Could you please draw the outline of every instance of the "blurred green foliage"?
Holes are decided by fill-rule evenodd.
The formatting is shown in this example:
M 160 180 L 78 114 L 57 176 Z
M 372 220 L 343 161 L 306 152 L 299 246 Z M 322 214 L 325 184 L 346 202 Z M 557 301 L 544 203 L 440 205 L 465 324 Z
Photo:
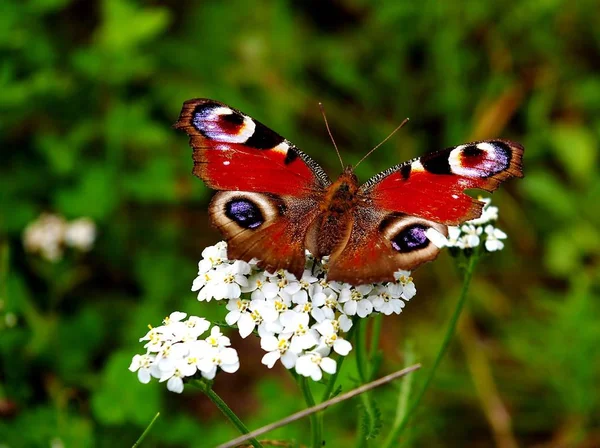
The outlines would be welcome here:
M 525 144 L 525 179 L 508 182 L 493 198 L 510 241 L 504 251 L 486 259 L 478 271 L 459 334 L 405 440 L 407 446 L 600 446 L 600 356 L 600 208 L 599 148 L 600 129 L 600 12 L 596 1 L 418 2 L 389 0 L 176 2 L 117 0 L 3 0 L 0 27 L 0 446 L 128 446 L 134 442 L 157 411 L 163 412 L 144 446 L 211 446 L 237 435 L 205 398 L 189 389 L 182 397 L 167 392 L 163 384 L 141 385 L 127 368 L 148 323 L 155 324 L 176 308 L 218 320 L 225 314 L 215 303 L 199 304 L 189 290 L 202 248 L 220 238 L 207 224 L 206 207 L 210 192 L 190 174 L 192 163 L 186 137 L 170 129 L 184 100 L 202 96 L 222 100 L 270 125 L 335 173 L 339 170 L 316 103 L 322 100 L 345 161 L 354 163 L 407 115 L 412 123 L 363 163 L 358 173 L 363 179 L 405 159 L 468 140 L 503 136 Z M 419 293 L 400 317 L 385 319 L 380 375 L 402 366 L 404 340 L 413 339 L 418 360 L 430 365 L 460 287 L 453 260 L 445 254 L 414 274 Z M 284 371 L 263 368 L 257 341 L 232 338 L 241 354 L 242 370 L 229 378 L 219 377 L 215 388 L 251 428 L 268 423 L 300 409 L 299 393 Z M 70 219 L 88 215 L 96 221 L 100 234 L 93 251 L 83 257 L 70 254 L 54 265 L 25 253 L 21 240 L 23 228 L 44 211 L 57 212 Z M 328 410 L 325 427 L 328 446 L 340 446 L 357 432 L 358 401 Z M 387 428 L 397 401 L 395 385 L 374 393 Z M 305 421 L 271 432 L 269 438 L 307 441 Z M 344 365 L 343 386 L 346 391 L 357 383 L 350 360 Z

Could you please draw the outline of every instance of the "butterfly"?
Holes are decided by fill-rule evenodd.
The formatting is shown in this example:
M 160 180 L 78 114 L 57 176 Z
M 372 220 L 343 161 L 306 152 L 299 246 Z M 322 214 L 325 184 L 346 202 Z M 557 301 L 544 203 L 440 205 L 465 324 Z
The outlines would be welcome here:
M 447 227 L 480 217 L 484 203 L 468 196 L 464 191 L 473 188 L 494 191 L 504 179 L 522 176 L 522 156 L 524 148 L 520 144 L 506 140 L 488 140 L 469 143 L 434 152 L 394 166 L 374 176 L 361 185 L 349 165 L 334 183 L 315 161 L 289 141 L 244 113 L 212 99 L 193 99 L 185 102 L 175 127 L 188 133 L 193 150 L 194 174 L 217 192 L 209 204 L 210 221 L 226 238 L 229 258 L 249 261 L 254 258 L 260 260 L 259 267 L 271 272 L 284 268 L 300 279 L 304 270 L 306 248 L 318 259 L 329 255 L 327 279 L 355 285 L 393 280 L 397 269 L 412 270 L 437 256 L 440 250 L 427 236 L 430 228 L 447 236 Z

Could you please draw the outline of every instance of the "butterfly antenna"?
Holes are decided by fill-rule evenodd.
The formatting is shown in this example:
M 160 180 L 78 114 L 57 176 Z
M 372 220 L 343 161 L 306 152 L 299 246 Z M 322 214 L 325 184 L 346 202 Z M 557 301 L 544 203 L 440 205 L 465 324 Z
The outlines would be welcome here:
M 324 108 L 322 102 L 318 102 L 323 117 L 325 122 L 326 128 L 337 154 L 341 164 L 343 170 L 344 169 L 345 169 L 340 153 L 332 134 L 329 127 Z
M 409 121 L 408 117 L 401 122 L 399 126 L 398 126 L 382 141 L 372 149 L 356 164 L 354 168 L 358 167 L 368 156 L 381 146 L 388 140 L 400 129 Z

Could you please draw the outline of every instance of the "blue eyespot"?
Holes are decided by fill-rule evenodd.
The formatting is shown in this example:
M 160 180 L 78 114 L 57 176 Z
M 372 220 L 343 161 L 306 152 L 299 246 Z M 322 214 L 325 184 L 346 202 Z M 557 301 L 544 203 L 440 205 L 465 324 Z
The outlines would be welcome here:
M 255 229 L 262 225 L 265 221 L 260 209 L 255 203 L 247 199 L 241 198 L 231 200 L 225 204 L 225 213 L 228 218 L 236 222 L 241 227 L 247 229 Z
M 429 240 L 426 235 L 427 227 L 417 224 L 412 226 L 405 228 L 391 239 L 392 246 L 396 251 L 405 253 L 425 248 L 429 245 Z

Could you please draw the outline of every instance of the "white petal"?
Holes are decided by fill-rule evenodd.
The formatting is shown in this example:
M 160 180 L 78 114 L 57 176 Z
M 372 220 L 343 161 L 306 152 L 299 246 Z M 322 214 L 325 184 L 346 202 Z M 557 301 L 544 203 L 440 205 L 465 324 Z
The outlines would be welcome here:
M 280 357 L 280 353 L 277 351 L 272 351 L 270 352 L 265 354 L 262 358 L 261 362 L 269 368 L 269 369 L 273 367 L 276 362 Z
M 151 370 L 142 368 L 138 372 L 138 378 L 141 383 L 145 384 L 149 383 L 151 379 L 150 371 Z
M 357 311 L 357 302 L 354 300 L 349 300 L 344 304 L 343 309 L 344 313 L 351 316 L 355 315 Z
M 261 339 L 260 344 L 262 349 L 268 352 L 275 350 L 277 350 L 279 341 L 278 338 L 273 335 L 267 335 L 263 337 L 261 337 Z
M 349 355 L 347 354 L 352 350 L 352 345 L 347 341 L 343 339 L 337 339 L 333 347 L 335 352 L 343 356 Z
M 238 355 L 236 350 L 232 348 L 226 348 L 221 351 L 219 355 L 221 359 L 223 364 L 233 364 L 239 361 Z
M 297 354 L 289 350 L 288 349 L 281 357 L 281 361 L 284 366 L 288 369 L 292 369 L 295 365 L 298 358 Z
M 167 389 L 173 392 L 178 393 L 182 393 L 183 391 L 183 382 L 181 378 L 177 377 L 173 376 L 175 377 L 170 378 L 168 382 L 167 383 Z
M 237 363 L 227 364 L 221 364 L 220 368 L 225 372 L 228 373 L 232 373 L 236 372 L 239 368 L 240 366 L 239 362 L 235 362 Z
M 238 325 L 239 333 L 242 338 L 246 338 L 247 336 L 251 334 L 255 327 L 255 323 L 250 314 L 243 313 L 238 321 Z
M 336 362 L 332 359 L 327 357 L 321 360 L 320 366 L 322 370 L 330 374 L 334 374 L 336 372 L 337 366 Z

